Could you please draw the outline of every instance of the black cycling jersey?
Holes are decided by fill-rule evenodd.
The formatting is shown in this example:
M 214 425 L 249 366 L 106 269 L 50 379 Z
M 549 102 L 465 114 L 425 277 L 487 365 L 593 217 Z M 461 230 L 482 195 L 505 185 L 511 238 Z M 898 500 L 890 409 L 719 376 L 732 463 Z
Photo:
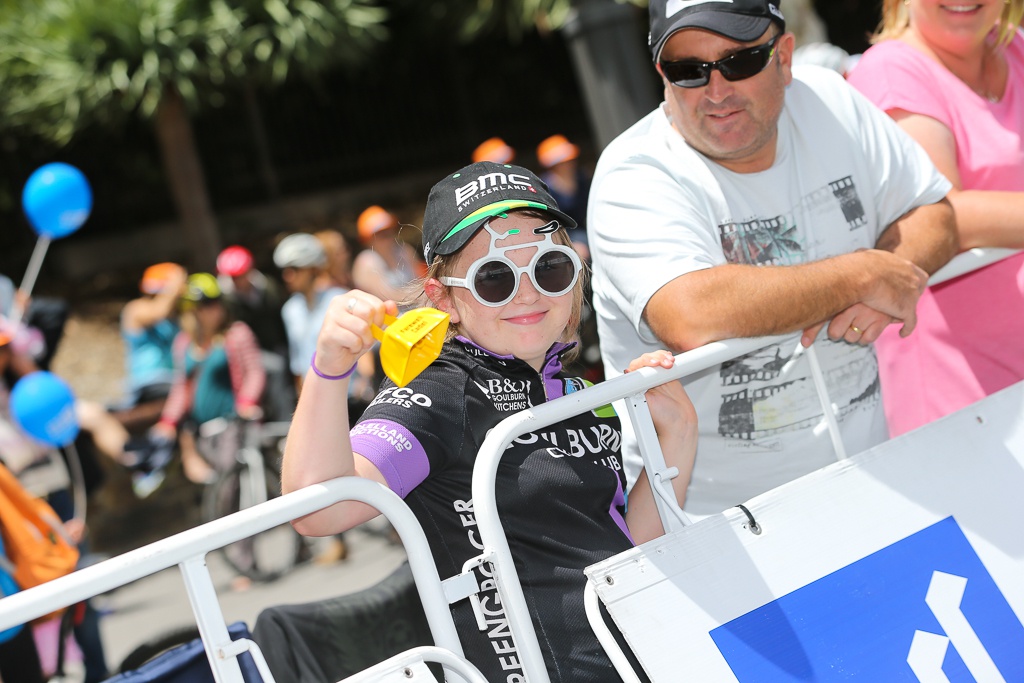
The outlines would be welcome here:
M 583 568 L 633 546 L 624 521 L 624 474 L 621 464 L 619 419 L 609 406 L 517 438 L 500 462 L 496 484 L 498 508 L 552 681 L 570 682 L 619 680 L 586 619 L 583 606 Z M 351 433 L 353 450 L 374 462 L 394 491 L 403 497 L 423 525 L 442 579 L 461 573 L 464 561 L 479 554 L 482 547 L 477 533 L 471 497 L 471 471 L 487 432 L 510 414 L 584 388 L 584 380 L 562 376 L 560 356 L 569 346 L 557 343 L 549 350 L 542 374 L 519 359 L 495 355 L 459 337 L 446 343 L 439 359 L 403 389 L 387 382 Z M 522 667 L 498 596 L 485 569 L 478 577 L 487 629 L 480 631 L 467 599 L 451 606 L 466 655 L 491 682 L 524 681 Z

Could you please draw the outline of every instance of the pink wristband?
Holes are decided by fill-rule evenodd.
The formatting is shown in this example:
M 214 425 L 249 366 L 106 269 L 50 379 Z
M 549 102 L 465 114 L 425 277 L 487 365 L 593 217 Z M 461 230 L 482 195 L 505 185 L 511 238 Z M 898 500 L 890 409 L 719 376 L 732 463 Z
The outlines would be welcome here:
M 346 372 L 340 375 L 333 376 L 324 374 L 316 367 L 315 362 L 316 355 L 314 350 L 311 360 L 310 367 L 316 375 L 324 379 L 331 380 L 339 380 L 347 378 L 354 373 L 357 364 L 355 364 Z

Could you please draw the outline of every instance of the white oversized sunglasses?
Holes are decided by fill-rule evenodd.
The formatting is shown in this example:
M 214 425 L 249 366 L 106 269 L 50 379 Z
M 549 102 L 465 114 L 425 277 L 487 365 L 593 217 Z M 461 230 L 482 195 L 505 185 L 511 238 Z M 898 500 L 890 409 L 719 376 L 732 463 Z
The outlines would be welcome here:
M 582 267 L 579 257 L 572 248 L 555 243 L 551 237 L 560 225 L 554 221 L 534 230 L 534 234 L 544 234 L 544 241 L 496 247 L 496 242 L 518 233 L 518 228 L 502 234 L 493 231 L 490 220 L 482 225 L 490 235 L 490 247 L 488 253 L 471 265 L 465 278 L 443 277 L 439 279 L 444 285 L 467 288 L 481 304 L 491 307 L 500 307 L 512 301 L 518 291 L 522 274 L 527 273 L 535 288 L 540 292 L 551 297 L 560 296 L 570 291 L 578 280 Z M 505 256 L 505 251 L 535 247 L 537 251 L 527 266 L 523 267 L 518 266 Z

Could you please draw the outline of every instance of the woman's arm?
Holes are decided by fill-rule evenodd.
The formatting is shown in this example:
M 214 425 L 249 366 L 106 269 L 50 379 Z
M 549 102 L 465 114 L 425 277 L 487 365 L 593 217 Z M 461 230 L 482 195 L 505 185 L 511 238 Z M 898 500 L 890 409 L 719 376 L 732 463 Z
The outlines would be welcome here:
M 187 278 L 187 273 L 184 268 L 179 268 L 173 270 L 168 278 L 168 282 L 161 291 L 151 298 L 138 298 L 127 303 L 122 311 L 121 322 L 123 328 L 129 332 L 136 332 L 154 325 L 171 315 L 174 311 L 183 292 Z
M 658 435 L 660 444 L 667 467 L 677 467 L 679 474 L 672 482 L 675 495 L 679 505 L 683 506 L 696 455 L 697 443 L 697 414 L 680 381 L 671 381 L 646 391 L 645 395 Z M 662 535 L 664 531 L 646 470 L 642 470 L 629 494 L 626 522 L 634 541 L 640 544 Z M 645 354 L 631 363 L 627 372 L 646 367 L 672 368 L 676 359 L 670 352 L 662 350 Z
M 897 109 L 888 112 L 898 125 L 922 146 L 938 169 L 953 183 L 954 189 L 948 196 L 955 213 L 961 251 L 982 247 L 1024 248 L 1024 192 L 1004 192 L 963 189 L 958 169 L 956 141 L 951 129 L 934 118 Z
M 184 357 L 189 341 L 188 336 L 183 332 L 179 332 L 172 345 L 172 355 L 174 359 L 174 372 L 171 387 L 167 398 L 164 404 L 159 421 L 154 427 L 155 431 L 168 438 L 174 438 L 178 425 L 188 410 L 190 401 L 189 397 L 188 384 L 184 369 Z
M 251 329 L 244 322 L 234 322 L 225 334 L 225 344 L 228 357 L 229 369 L 237 414 L 244 419 L 259 418 L 259 404 L 266 382 L 266 375 L 259 346 Z
M 386 485 L 384 477 L 376 467 L 360 455 L 353 452 L 349 435 L 348 400 L 349 377 L 333 380 L 320 375 L 337 376 L 346 373 L 374 343 L 370 324 L 384 325 L 384 314 L 397 315 L 395 302 L 385 302 L 358 289 L 332 299 L 319 335 L 314 363 L 319 374 L 311 367 L 307 373 L 287 437 L 282 470 L 282 489 L 285 493 L 342 476 L 360 476 Z M 378 511 L 367 505 L 353 501 L 345 501 L 294 521 L 293 525 L 300 533 L 313 536 L 334 534 L 351 528 L 378 515 Z

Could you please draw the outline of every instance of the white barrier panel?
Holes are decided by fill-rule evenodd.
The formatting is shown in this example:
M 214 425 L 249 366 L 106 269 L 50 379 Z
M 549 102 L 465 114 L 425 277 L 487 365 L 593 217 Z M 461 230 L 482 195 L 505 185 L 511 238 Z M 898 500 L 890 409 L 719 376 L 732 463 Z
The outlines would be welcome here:
M 976 248 L 958 254 L 948 263 L 933 274 L 929 280 L 929 285 L 934 285 L 987 266 L 1018 253 L 1020 250 L 1000 248 Z
M 743 509 L 733 508 L 588 568 L 590 581 L 653 681 L 658 682 L 919 681 L 923 683 L 1024 681 L 1024 426 L 1024 383 L 1020 383 L 941 420 L 750 500 Z

